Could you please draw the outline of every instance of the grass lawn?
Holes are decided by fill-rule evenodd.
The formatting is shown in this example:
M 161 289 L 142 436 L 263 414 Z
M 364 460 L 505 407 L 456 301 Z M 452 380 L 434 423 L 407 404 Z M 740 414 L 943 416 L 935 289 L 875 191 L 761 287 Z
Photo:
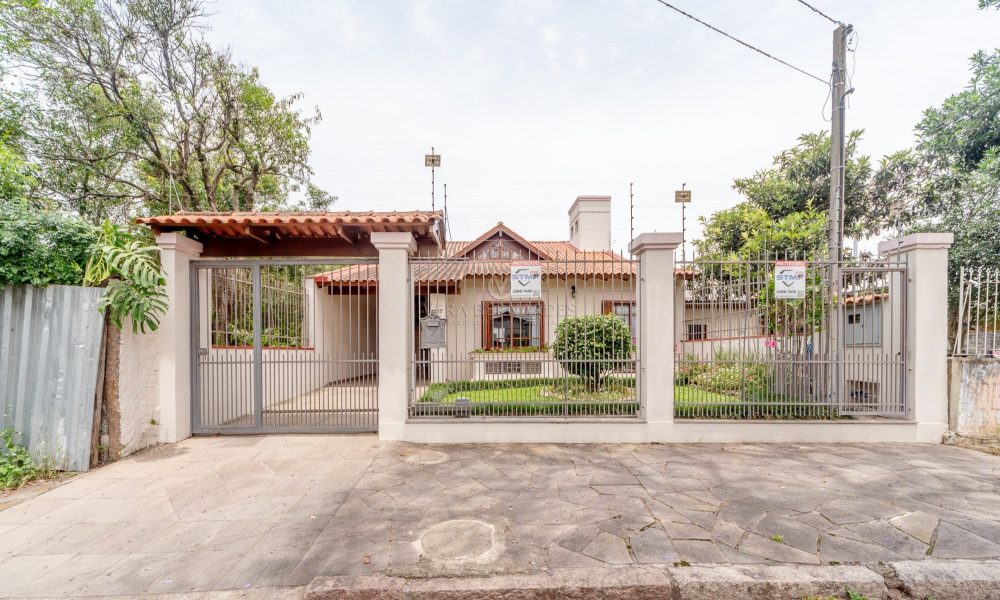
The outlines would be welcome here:
M 700 419 L 809 420 L 827 420 L 841 418 L 834 409 L 823 405 L 806 403 L 773 396 L 759 399 L 752 402 L 741 400 L 738 396 L 720 393 L 689 385 L 674 385 L 674 418 Z
M 606 378 L 598 390 L 591 390 L 578 378 L 536 378 L 468 381 L 455 381 L 431 384 L 424 392 L 414 408 L 417 415 L 434 416 L 453 414 L 456 401 L 462 397 L 470 401 L 469 415 L 494 416 L 550 415 L 555 416 L 636 416 L 640 407 L 636 398 L 634 377 L 613 376 Z

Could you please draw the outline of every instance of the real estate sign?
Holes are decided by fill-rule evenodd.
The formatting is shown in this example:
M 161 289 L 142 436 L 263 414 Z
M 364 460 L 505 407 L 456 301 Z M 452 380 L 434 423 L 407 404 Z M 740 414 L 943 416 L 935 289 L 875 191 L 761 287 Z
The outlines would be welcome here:
M 776 261 L 774 269 L 775 285 L 775 299 L 804 299 L 806 290 L 806 265 L 804 261 Z
M 511 299 L 541 299 L 541 267 L 540 263 L 533 261 L 515 261 L 511 263 L 510 294 Z

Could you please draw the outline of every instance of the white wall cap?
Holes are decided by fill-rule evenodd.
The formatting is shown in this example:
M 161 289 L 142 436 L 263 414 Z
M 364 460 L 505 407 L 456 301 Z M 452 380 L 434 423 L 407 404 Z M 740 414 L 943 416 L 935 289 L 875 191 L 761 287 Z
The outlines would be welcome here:
M 171 250 L 196 256 L 200 256 L 203 250 L 203 245 L 199 242 L 176 232 L 164 232 L 159 234 L 155 238 L 156 244 L 163 250 Z
M 683 234 L 680 232 L 658 232 L 656 233 L 643 233 L 632 240 L 629 247 L 631 252 L 636 255 L 640 254 L 648 250 L 673 250 L 680 246 L 683 240 Z
M 403 249 L 411 253 L 416 251 L 417 245 L 414 236 L 409 232 L 371 232 L 370 237 L 371 242 L 378 250 Z
M 900 238 L 884 241 L 879 243 L 878 248 L 879 253 L 894 253 L 920 249 L 947 249 L 953 244 L 954 238 L 954 234 L 950 232 L 927 232 L 911 234 Z

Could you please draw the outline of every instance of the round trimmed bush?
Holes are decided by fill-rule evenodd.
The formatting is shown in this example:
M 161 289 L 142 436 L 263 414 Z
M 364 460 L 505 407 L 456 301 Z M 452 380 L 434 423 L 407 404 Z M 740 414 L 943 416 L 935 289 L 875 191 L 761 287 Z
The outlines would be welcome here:
M 556 338 L 552 348 L 554 357 L 561 362 L 567 371 L 586 380 L 595 388 L 599 385 L 605 372 L 624 365 L 622 361 L 629 359 L 632 351 L 631 334 L 627 325 L 615 315 L 586 315 L 562 320 L 556 327 Z

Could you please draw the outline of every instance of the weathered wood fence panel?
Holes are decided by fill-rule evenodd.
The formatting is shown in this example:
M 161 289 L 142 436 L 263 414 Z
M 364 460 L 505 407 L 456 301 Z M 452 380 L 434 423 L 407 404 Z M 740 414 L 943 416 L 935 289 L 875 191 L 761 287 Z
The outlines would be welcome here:
M 12 427 L 21 434 L 23 442 L 34 454 L 53 457 L 56 468 L 83 471 L 89 469 L 95 397 L 104 324 L 103 316 L 96 307 L 104 289 L 73 286 L 50 286 L 43 288 L 28 286 L 9 286 L 0 290 L 0 406 L 3 410 L 1 427 Z

